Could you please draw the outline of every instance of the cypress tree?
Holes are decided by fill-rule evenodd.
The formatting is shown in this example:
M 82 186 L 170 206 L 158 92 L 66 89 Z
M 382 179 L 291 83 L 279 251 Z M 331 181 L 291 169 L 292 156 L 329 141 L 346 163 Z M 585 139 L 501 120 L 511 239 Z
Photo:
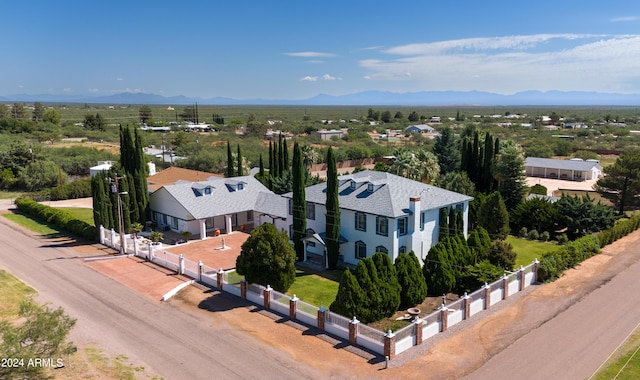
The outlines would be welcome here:
M 494 154 L 493 150 L 494 144 L 492 136 L 488 132 L 485 136 L 484 152 L 483 163 L 483 178 L 482 191 L 488 193 L 492 191 L 493 181 L 493 162 Z
M 471 171 L 469 174 L 469 176 L 472 180 L 476 186 L 476 188 L 482 188 L 479 185 L 479 175 L 478 170 L 480 167 L 480 152 L 479 141 L 480 137 L 478 131 L 474 131 L 474 136 L 472 148 L 472 153 L 470 163 L 471 167 Z
M 264 178 L 265 173 L 264 168 L 263 159 L 262 154 L 260 154 L 259 159 L 259 176 L 261 180 L 261 182 Z
M 279 169 L 278 171 L 279 177 L 281 177 L 283 173 L 283 172 L 287 170 L 287 165 L 285 161 L 284 160 L 283 139 L 282 134 L 279 135 L 278 152 L 278 165 Z
M 340 247 L 339 245 L 340 227 L 341 222 L 340 217 L 338 179 L 335 156 L 330 146 L 327 152 L 327 180 L 326 203 L 326 225 L 325 229 L 326 237 L 326 247 L 328 258 L 328 264 L 330 269 L 334 269 L 337 267 Z
M 237 176 L 239 177 L 244 175 L 243 168 L 243 161 L 239 144 L 237 146 Z
M 375 266 L 371 258 L 365 258 L 359 261 L 354 271 L 356 279 L 362 290 L 365 297 L 361 305 L 360 314 L 356 316 L 364 323 L 369 323 L 383 318 L 384 314 L 380 308 L 382 301 L 381 293 L 378 290 L 380 281 L 379 280 Z
M 398 255 L 394 265 L 396 269 L 397 277 L 400 288 L 400 309 L 405 309 L 414 306 L 423 302 L 427 295 L 427 286 L 421 269 L 420 262 L 412 250 L 409 254 L 405 253 Z
M 449 231 L 448 235 L 451 236 L 455 236 L 455 235 L 460 232 L 456 230 L 457 226 L 457 216 L 456 212 L 455 207 L 450 207 L 449 209 L 448 222 L 448 231 Z
M 447 208 L 442 207 L 444 208 L 440 208 L 439 213 L 439 233 L 440 237 L 447 236 L 449 232 L 449 228 L 448 215 Z
M 289 160 L 289 156 L 287 142 L 286 138 L 283 137 L 283 152 L 284 170 L 288 170 L 291 164 Z
M 448 256 L 445 245 L 441 242 L 439 242 L 429 250 L 427 257 L 423 266 L 423 273 L 429 294 L 437 295 L 441 295 L 450 291 L 455 285 L 455 276 L 452 270 L 450 258 Z
M 379 291 L 382 297 L 380 308 L 385 317 L 389 317 L 395 313 L 400 305 L 400 298 L 401 288 L 398 279 L 396 269 L 387 253 L 376 252 L 372 258 L 380 281 L 379 286 Z
M 273 154 L 273 161 L 274 167 L 273 174 L 271 177 L 272 179 L 279 178 L 281 174 L 280 167 L 279 162 L 280 164 L 279 156 L 278 143 L 274 141 Z
M 234 163 L 230 145 L 229 141 L 227 139 L 227 167 L 225 176 L 228 177 L 233 177 L 235 173 L 233 163 Z
M 136 188 L 136 182 L 134 179 L 134 175 L 127 173 L 126 178 L 128 186 L 128 195 L 130 215 L 130 220 L 133 222 L 137 222 L 142 220 L 140 213 L 140 208 L 138 203 L 137 196 L 138 191 Z M 136 176 L 139 176 L 139 172 L 136 170 Z
M 297 142 L 295 142 L 293 156 L 293 170 L 292 175 L 293 179 L 292 183 L 293 207 L 293 234 L 292 238 L 298 261 L 304 260 L 304 251 L 305 247 L 302 239 L 305 237 L 306 231 L 306 200 L 304 182 L 304 169 L 300 147 Z
M 336 298 L 330 306 L 331 311 L 346 317 L 349 318 L 356 316 L 361 317 L 361 310 L 366 300 L 362 289 L 353 273 L 347 268 L 342 274 Z

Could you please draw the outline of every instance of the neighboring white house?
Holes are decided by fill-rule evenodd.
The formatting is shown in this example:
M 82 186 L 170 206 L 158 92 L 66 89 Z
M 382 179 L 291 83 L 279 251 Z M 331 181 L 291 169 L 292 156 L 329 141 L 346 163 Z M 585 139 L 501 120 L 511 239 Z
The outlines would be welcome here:
M 432 133 L 436 130 L 434 128 L 427 124 L 420 124 L 418 125 L 411 125 L 405 128 L 405 132 L 408 133 Z
M 602 167 L 597 160 L 588 160 L 584 161 L 580 159 L 574 159 L 566 160 L 545 158 L 527 157 L 525 160 L 526 175 L 532 177 L 539 177 L 561 179 L 578 181 L 599 179 L 602 175 Z
M 93 177 L 99 173 L 102 172 L 109 171 L 113 165 L 115 163 L 112 161 L 99 161 L 97 166 L 90 167 L 90 176 Z M 149 176 L 154 175 L 156 174 L 156 170 L 155 163 L 151 162 L 147 163 L 149 174 Z
M 356 265 L 360 259 L 373 256 L 375 252 L 386 252 L 394 262 L 400 253 L 413 251 L 422 263 L 430 248 L 439 241 L 439 217 L 441 208 L 455 207 L 462 211 L 464 216 L 464 233 L 466 237 L 469 204 L 471 197 L 425 184 L 388 173 L 367 170 L 349 175 L 339 176 L 340 234 L 340 252 L 342 261 L 346 264 Z M 305 259 L 311 255 L 320 256 L 326 261 L 324 237 L 326 231 L 326 183 L 306 187 L 306 250 Z M 288 199 L 287 221 L 289 236 L 293 236 L 292 193 L 282 195 Z

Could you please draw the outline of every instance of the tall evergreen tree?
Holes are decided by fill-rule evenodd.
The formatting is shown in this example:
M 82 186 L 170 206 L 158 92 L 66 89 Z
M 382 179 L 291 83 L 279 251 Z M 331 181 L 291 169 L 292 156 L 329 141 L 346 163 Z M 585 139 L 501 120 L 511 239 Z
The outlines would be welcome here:
M 340 218 L 338 176 L 335 157 L 330 146 L 327 152 L 327 180 L 326 203 L 326 247 L 328 258 L 328 264 L 330 269 L 334 269 L 337 267 L 339 254 L 339 240 L 341 219 Z
M 478 214 L 478 225 L 484 227 L 493 240 L 497 239 L 504 240 L 508 235 L 510 230 L 509 225 L 509 215 L 507 208 L 503 199 L 499 192 L 494 192 L 487 197 L 480 207 Z
M 287 141 L 285 137 L 283 137 L 283 154 L 284 170 L 289 170 L 291 163 L 289 160 L 289 154 L 288 150 Z M 304 164 L 304 160 L 302 155 L 301 154 L 301 158 L 303 161 L 303 166 Z
M 380 282 L 378 287 L 381 298 L 381 303 L 380 308 L 383 314 L 387 317 L 389 317 L 397 311 L 400 304 L 400 298 L 401 288 L 398 279 L 396 269 L 387 253 L 377 252 L 372 257 Z
M 369 323 L 384 318 L 385 314 L 381 308 L 382 302 L 382 297 L 379 291 L 380 281 L 374 262 L 371 258 L 365 258 L 359 261 L 354 271 L 355 276 L 365 296 L 364 306 L 361 311 L 361 315 L 357 316 L 363 323 Z
M 485 142 L 483 152 L 483 171 L 482 175 L 483 177 L 482 186 L 480 190 L 481 191 L 488 193 L 492 191 L 493 179 L 493 173 L 494 151 L 493 153 L 494 144 L 492 136 L 488 132 L 485 136 Z
M 395 262 L 395 266 L 399 285 L 401 289 L 400 294 L 400 309 L 405 309 L 414 306 L 423 302 L 427 295 L 427 286 L 421 269 L 420 262 L 412 250 L 409 254 L 405 253 L 398 255 Z
M 366 302 L 366 298 L 362 289 L 353 273 L 347 268 L 342 274 L 336 298 L 330 306 L 331 311 L 346 317 L 349 318 L 356 316 L 360 318 L 363 313 L 362 311 Z
M 293 201 L 293 234 L 292 238 L 298 261 L 304 260 L 304 250 L 305 248 L 303 239 L 306 233 L 306 205 L 304 169 L 300 147 L 297 142 L 295 142 L 293 156 L 293 170 L 292 174 L 293 178 L 292 189 Z
M 441 174 L 445 174 L 459 170 L 460 167 L 461 155 L 458 143 L 455 135 L 453 131 L 449 126 L 441 130 L 440 136 L 436 137 L 436 141 L 432 151 L 436 155 L 440 169 Z
M 138 208 L 139 219 L 133 221 L 143 224 L 147 221 L 149 215 L 149 195 L 147 178 L 149 175 L 149 169 L 147 165 L 146 157 L 144 151 L 144 145 L 141 137 L 137 129 L 135 129 L 134 136 L 134 167 L 132 173 L 134 180 L 134 184 L 136 195 L 135 201 L 138 203 L 134 206 Z
M 279 135 L 278 152 L 278 164 L 279 170 L 278 172 L 279 176 L 282 176 L 282 173 L 288 169 L 287 163 L 285 162 L 284 157 L 284 147 L 283 138 L 282 134 Z
M 525 160 L 524 153 L 520 147 L 510 140 L 500 146 L 500 152 L 496 158 L 495 171 L 498 182 L 498 190 L 503 198 L 508 210 L 512 210 L 524 200 L 526 189 Z
M 234 166 L 234 162 L 232 153 L 229 141 L 227 139 L 227 167 L 225 176 L 228 177 L 233 177 L 235 174 Z
M 455 275 L 452 268 L 450 259 L 447 252 L 446 246 L 441 242 L 439 242 L 430 249 L 422 269 L 429 294 L 436 295 L 441 295 L 450 291 L 454 288 L 456 282 Z
M 130 212 L 130 220 L 133 222 L 137 222 L 141 220 L 140 214 L 140 210 L 137 198 L 136 182 L 132 173 L 126 173 L 126 179 L 128 187 L 129 206 Z M 126 229 L 125 232 L 129 232 Z
M 243 166 L 243 161 L 241 153 L 240 145 L 238 143 L 237 148 L 237 176 L 239 177 L 244 175 Z
M 263 158 L 262 154 L 260 154 L 259 159 L 259 177 L 262 179 L 260 180 L 264 179 L 265 173 L 264 169 Z

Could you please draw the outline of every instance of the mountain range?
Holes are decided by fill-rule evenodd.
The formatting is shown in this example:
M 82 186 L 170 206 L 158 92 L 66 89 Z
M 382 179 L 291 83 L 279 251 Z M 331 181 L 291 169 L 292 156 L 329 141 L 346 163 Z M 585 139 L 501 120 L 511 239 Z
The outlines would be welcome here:
M 516 105 L 527 106 L 640 106 L 640 94 L 628 94 L 573 91 L 526 91 L 508 95 L 477 91 L 428 91 L 399 93 L 384 91 L 364 91 L 343 95 L 334 95 L 320 94 L 311 98 L 295 100 L 281 99 L 236 99 L 223 97 L 203 98 L 198 97 L 176 96 L 167 97 L 148 93 L 121 93 L 108 96 L 74 95 L 57 95 L 47 94 L 33 95 L 21 94 L 0 96 L 0 102 L 6 103 L 19 102 L 79 103 L 106 104 L 188 105 L 196 103 L 204 105 L 288 105 L 311 106 L 315 105 L 338 106 L 367 106 L 384 105 L 407 106 L 511 106 Z

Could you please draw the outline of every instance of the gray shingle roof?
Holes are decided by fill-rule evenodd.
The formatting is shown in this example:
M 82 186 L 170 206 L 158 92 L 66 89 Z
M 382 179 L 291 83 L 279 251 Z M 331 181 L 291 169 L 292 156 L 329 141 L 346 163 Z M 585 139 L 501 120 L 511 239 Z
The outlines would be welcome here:
M 384 172 L 379 172 L 366 170 L 349 175 L 339 176 L 339 200 L 340 208 L 372 214 L 391 217 L 397 217 L 409 214 L 409 197 L 418 196 L 421 200 L 421 211 L 437 209 L 474 199 L 468 196 Z M 306 201 L 318 204 L 326 204 L 326 183 L 315 185 L 305 188 Z M 353 181 L 358 184 L 354 190 L 350 185 Z M 292 198 L 292 192 L 283 195 L 288 198 Z M 369 191 L 369 184 L 373 184 L 373 191 Z
M 561 170 L 589 171 L 596 167 L 602 171 L 602 168 L 598 162 L 593 161 L 571 160 L 565 160 L 545 158 L 527 157 L 525 160 L 525 166 L 528 166 Z
M 196 182 L 180 182 L 162 187 L 196 219 L 252 210 L 256 210 L 258 203 L 264 212 L 269 211 L 279 213 L 280 206 L 273 201 L 274 210 L 269 209 L 270 202 L 257 201 L 273 193 L 253 177 L 249 176 L 225 178 L 212 177 L 204 181 Z M 235 190 L 233 186 L 243 182 L 243 190 Z M 204 194 L 203 189 L 211 188 L 211 194 Z

